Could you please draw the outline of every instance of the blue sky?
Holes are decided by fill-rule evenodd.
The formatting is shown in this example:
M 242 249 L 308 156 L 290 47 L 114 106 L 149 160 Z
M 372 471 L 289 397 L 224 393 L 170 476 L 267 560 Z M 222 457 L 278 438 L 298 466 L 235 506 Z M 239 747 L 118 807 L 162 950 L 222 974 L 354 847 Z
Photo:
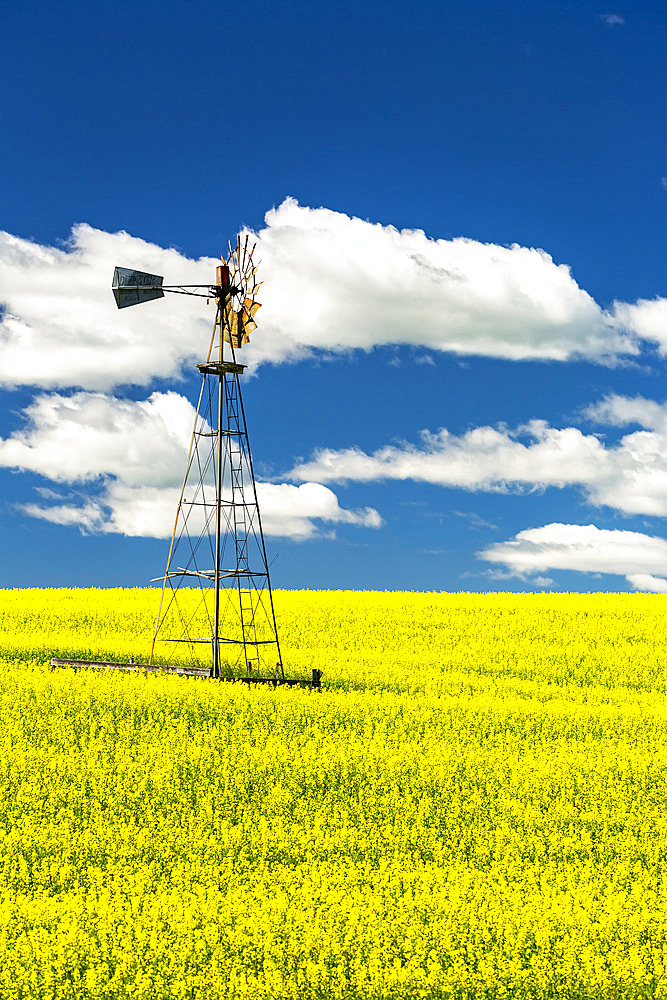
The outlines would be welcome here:
M 262 310 L 246 358 L 245 398 L 275 587 L 295 588 L 600 591 L 667 591 L 667 402 L 663 387 L 667 352 L 667 277 L 663 249 L 667 207 L 667 146 L 664 132 L 666 17 L 660 3 L 598 2 L 200 2 L 180 3 L 13 5 L 2 14 L 5 152 L 0 163 L 0 586 L 135 586 L 161 574 L 166 558 L 165 524 L 177 496 L 191 409 L 214 315 L 201 301 L 169 298 L 118 313 L 109 288 L 115 263 L 165 274 L 165 281 L 209 281 L 217 258 L 238 231 L 251 231 L 259 244 Z

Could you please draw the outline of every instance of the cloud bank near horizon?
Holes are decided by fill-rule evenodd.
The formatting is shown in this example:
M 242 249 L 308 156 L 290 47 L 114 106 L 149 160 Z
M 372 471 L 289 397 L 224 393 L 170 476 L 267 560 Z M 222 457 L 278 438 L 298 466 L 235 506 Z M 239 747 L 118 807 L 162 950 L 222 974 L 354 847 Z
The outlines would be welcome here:
M 521 531 L 511 540 L 494 544 L 478 553 L 479 558 L 506 567 L 510 574 L 531 581 L 536 574 L 555 570 L 567 570 L 591 574 L 609 574 L 622 576 L 637 590 L 656 593 L 667 593 L 667 540 L 633 531 L 600 529 L 592 524 L 585 525 L 552 523 L 544 526 Z
M 384 521 L 374 508 L 344 509 L 326 481 L 345 479 L 414 478 L 470 490 L 541 488 L 577 484 L 586 489 L 589 500 L 624 509 L 651 505 L 651 513 L 666 516 L 667 452 L 667 406 L 645 398 L 611 395 L 587 408 L 587 417 L 614 426 L 638 425 L 642 429 L 625 436 L 612 448 L 572 427 L 558 430 L 536 420 L 521 431 L 534 439 L 523 442 L 506 430 L 479 427 L 456 439 L 444 432 L 424 436 L 422 448 L 390 446 L 369 457 L 353 450 L 325 455 L 325 459 L 301 470 L 297 480 L 257 484 L 265 532 L 297 541 L 329 535 L 341 523 L 379 529 Z M 170 537 L 179 492 L 183 463 L 194 418 L 194 406 L 177 392 L 154 392 L 145 400 L 134 401 L 92 392 L 39 394 L 24 412 L 24 427 L 0 442 L 0 467 L 37 473 L 53 485 L 36 487 L 37 501 L 21 505 L 26 514 L 58 524 L 78 527 L 85 532 L 156 538 Z M 486 547 L 477 556 L 502 569 L 501 575 L 517 576 L 540 588 L 554 582 L 541 574 L 559 570 L 623 576 L 636 590 L 667 593 L 667 540 L 633 531 L 603 530 L 593 525 L 553 524 L 521 531 L 512 539 Z
M 256 234 L 262 279 L 260 325 L 243 354 L 250 367 L 391 345 L 409 345 L 431 351 L 517 360 L 571 361 L 579 358 L 609 364 L 639 354 L 642 339 L 667 354 L 667 299 L 616 304 L 605 312 L 573 278 L 570 269 L 539 248 L 485 244 L 465 237 L 432 239 L 419 230 L 399 230 L 322 208 L 308 208 L 289 198 L 266 214 L 264 227 Z M 0 385 L 109 391 L 122 384 L 149 385 L 154 378 L 177 378 L 204 356 L 213 322 L 213 307 L 179 296 L 118 312 L 110 288 L 114 265 L 121 264 L 165 275 L 165 282 L 210 282 L 217 258 L 190 259 L 174 248 L 166 249 L 124 233 L 109 233 L 78 223 L 64 247 L 49 247 L 0 232 Z
M 311 459 L 294 467 L 287 475 L 292 480 L 314 479 L 323 483 L 367 482 L 389 480 L 411 480 L 474 492 L 527 492 L 554 488 L 579 487 L 588 503 L 628 513 L 667 517 L 667 405 L 645 399 L 611 395 L 586 410 L 588 419 L 619 427 L 635 423 L 641 428 L 624 435 L 617 444 L 607 447 L 597 434 L 586 434 L 577 427 L 554 428 L 541 419 L 510 430 L 503 425 L 476 427 L 457 437 L 443 427 L 436 432 L 422 431 L 420 444 L 404 443 L 387 445 L 369 454 L 356 447 L 317 450 Z
M 611 447 L 574 427 L 558 429 L 536 420 L 515 431 L 482 426 L 456 438 L 443 429 L 434 435 L 424 431 L 421 445 L 390 445 L 368 456 L 357 449 L 318 452 L 313 461 L 294 468 L 281 482 L 257 484 L 266 533 L 301 540 L 330 532 L 337 523 L 379 528 L 383 519 L 373 507 L 347 511 L 326 483 L 354 480 L 413 479 L 471 491 L 524 491 L 578 485 L 588 501 L 626 512 L 667 516 L 667 406 L 642 397 L 611 395 L 588 407 L 586 417 L 615 427 L 640 426 Z M 24 412 L 24 427 L 0 442 L 0 467 L 41 474 L 57 488 L 37 487 L 39 501 L 22 505 L 25 514 L 94 533 L 119 533 L 132 537 L 169 538 L 195 411 L 189 400 L 175 392 L 154 392 L 146 400 L 132 401 L 94 392 L 39 394 Z M 534 574 L 556 569 L 622 574 L 635 588 L 660 592 L 667 569 L 667 542 L 633 532 L 603 531 L 594 526 L 562 525 L 521 531 L 513 541 L 496 544 L 480 554 L 485 560 L 504 564 L 513 574 L 526 575 L 541 586 Z
M 175 392 L 153 392 L 148 399 L 139 401 L 120 399 L 100 393 L 81 392 L 71 395 L 41 394 L 24 410 L 24 427 L 0 442 L 0 467 L 39 473 L 59 488 L 37 487 L 41 502 L 23 504 L 21 509 L 29 515 L 62 525 L 74 525 L 90 533 L 118 533 L 131 537 L 169 538 L 171 534 L 195 412 L 191 402 Z M 349 510 L 341 507 L 334 491 L 314 481 L 298 484 L 257 482 L 257 487 L 265 533 L 300 540 L 331 531 L 336 524 L 351 524 L 377 528 L 383 521 L 375 509 Z

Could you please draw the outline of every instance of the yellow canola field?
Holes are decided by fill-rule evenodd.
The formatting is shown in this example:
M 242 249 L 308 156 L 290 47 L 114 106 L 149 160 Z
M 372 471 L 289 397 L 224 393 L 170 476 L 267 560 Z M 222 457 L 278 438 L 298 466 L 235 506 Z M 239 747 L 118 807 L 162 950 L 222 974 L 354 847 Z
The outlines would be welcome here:
M 387 998 L 667 998 L 667 893 L 662 883 L 667 857 L 667 649 L 664 597 L 652 595 L 541 595 L 276 592 L 276 607 L 287 673 L 308 675 L 314 665 L 324 669 L 322 692 L 160 677 L 48 669 L 50 656 L 145 660 L 156 608 L 155 590 L 0 590 L 0 994 L 1 998 L 208 1000 L 222 998 L 380 1000 Z

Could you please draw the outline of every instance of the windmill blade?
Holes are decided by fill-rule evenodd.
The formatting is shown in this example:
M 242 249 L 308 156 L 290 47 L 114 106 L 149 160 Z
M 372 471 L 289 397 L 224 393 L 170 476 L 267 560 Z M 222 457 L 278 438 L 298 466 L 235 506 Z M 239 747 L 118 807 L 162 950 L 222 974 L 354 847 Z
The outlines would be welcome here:
M 224 313 L 224 322 L 228 327 L 234 315 L 234 311 L 233 306 L 229 298 L 228 298 L 225 304 Z
M 231 311 L 230 315 L 226 317 L 226 321 L 223 327 L 223 337 L 226 342 L 235 347 L 239 346 L 238 342 L 239 338 L 238 317 L 235 311 Z
M 243 305 L 244 310 L 250 318 L 254 318 L 257 312 L 261 307 L 261 303 L 258 302 L 250 298 L 245 298 Z
M 262 303 L 254 302 L 246 297 L 242 309 L 244 315 L 244 329 L 246 336 L 244 343 L 249 342 L 249 334 L 257 328 L 257 324 L 254 318 Z
M 256 326 L 256 325 L 252 319 L 247 321 L 244 319 L 242 310 L 241 309 L 237 315 L 237 346 L 240 347 L 248 343 L 250 339 L 249 335 Z
M 242 328 L 244 332 L 245 336 L 245 340 L 243 342 L 245 343 L 249 342 L 250 337 L 249 336 L 257 327 L 256 323 L 253 319 L 249 318 L 243 320 Z

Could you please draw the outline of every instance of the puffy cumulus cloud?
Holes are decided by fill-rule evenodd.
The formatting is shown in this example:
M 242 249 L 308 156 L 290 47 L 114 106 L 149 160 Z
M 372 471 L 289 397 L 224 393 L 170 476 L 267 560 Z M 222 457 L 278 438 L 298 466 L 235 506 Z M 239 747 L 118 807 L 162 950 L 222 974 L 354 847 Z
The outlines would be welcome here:
M 329 354 L 384 345 L 412 345 L 424 349 L 511 359 L 565 360 L 581 357 L 605 363 L 638 352 L 637 336 L 666 345 L 664 302 L 616 303 L 613 313 L 605 312 L 574 280 L 567 265 L 556 264 L 545 250 L 488 244 L 465 238 L 430 239 L 421 230 L 399 230 L 322 208 L 312 209 L 289 199 L 267 213 L 264 227 L 255 235 L 262 282 L 260 323 L 243 355 L 249 365 L 303 358 L 315 352 Z M 213 306 L 175 294 L 164 301 L 118 311 L 109 286 L 116 263 L 163 275 L 166 283 L 209 283 L 214 276 L 215 258 L 190 259 L 174 249 L 165 249 L 124 233 L 107 233 L 79 223 L 64 247 L 47 247 L 0 232 L 0 386 L 77 387 L 107 391 L 120 384 L 148 385 L 154 377 L 177 377 L 185 365 L 203 360 L 213 321 Z
M 78 526 L 87 533 L 116 533 L 131 537 L 170 538 L 172 532 L 180 488 L 175 486 L 165 488 L 131 484 L 112 480 L 94 497 L 83 497 L 77 502 L 42 504 L 25 504 L 22 509 L 28 514 L 60 525 Z M 265 535 L 288 537 L 297 542 L 317 536 L 323 525 L 351 524 L 359 526 L 378 528 L 383 522 L 378 512 L 371 508 L 352 510 L 342 508 L 332 490 L 318 483 L 290 484 L 273 484 L 258 482 L 256 486 Z M 203 526 L 203 512 L 196 508 L 188 523 L 191 534 L 198 534 Z
M 615 446 L 607 446 L 594 434 L 586 434 L 576 427 L 557 429 L 538 419 L 516 429 L 488 426 L 475 428 L 458 437 L 443 429 L 434 434 L 424 430 L 420 446 L 407 443 L 385 446 L 369 455 L 358 448 L 317 450 L 312 459 L 295 467 L 288 476 L 295 479 L 315 479 L 321 482 L 412 480 L 472 491 L 512 491 L 543 490 L 550 487 L 579 487 L 589 502 L 633 514 L 667 516 L 667 404 L 612 395 L 588 410 L 588 416 L 615 424 L 637 423 L 652 428 L 626 434 Z
M 555 429 L 537 420 L 515 431 L 487 426 L 475 428 L 458 437 L 443 428 L 435 433 L 423 430 L 421 447 L 407 444 L 385 446 L 370 455 L 356 448 L 317 451 L 311 461 L 300 464 L 291 471 L 290 477 L 297 479 L 315 477 L 322 481 L 367 481 L 387 479 L 416 480 L 444 486 L 472 490 L 502 491 L 514 487 L 539 488 L 589 482 L 592 465 L 604 459 L 604 447 L 595 436 L 585 435 L 577 428 Z
M 612 313 L 614 320 L 618 327 L 626 330 L 642 339 L 656 343 L 661 354 L 667 354 L 667 298 L 658 298 L 651 300 L 640 299 L 635 304 L 615 302 Z
M 295 540 L 312 537 L 316 532 L 314 521 L 320 521 L 329 524 L 352 524 L 375 528 L 381 527 L 383 522 L 377 511 L 369 507 L 359 510 L 348 510 L 341 508 L 335 493 L 324 485 L 314 482 L 307 482 L 300 485 L 258 483 L 257 488 L 263 528 L 270 535 L 288 535 Z
M 0 384 L 7 386 L 32 385 L 47 388 L 79 387 L 106 390 L 121 384 L 148 385 L 155 377 L 175 377 L 185 364 L 201 361 L 206 351 L 214 319 L 213 308 L 200 308 L 203 300 L 174 295 L 168 301 L 118 310 L 111 291 L 113 268 L 117 264 L 164 275 L 166 282 L 198 283 L 211 281 L 216 261 L 209 259 L 191 260 L 173 249 L 164 249 L 121 232 L 110 234 L 83 224 L 75 226 L 65 248 L 45 247 L 0 231 Z
M 154 393 L 145 401 L 118 399 L 99 393 L 78 392 L 72 395 L 46 394 L 37 397 L 25 411 L 26 425 L 9 438 L 0 441 L 0 466 L 39 473 L 56 483 L 93 485 L 75 496 L 61 497 L 56 490 L 38 488 L 42 502 L 25 504 L 22 509 L 28 514 L 60 525 L 75 525 L 88 532 L 119 533 L 127 536 L 165 538 L 171 534 L 195 412 L 191 404 L 176 392 Z M 319 483 L 308 482 L 301 485 L 258 483 L 257 488 L 265 533 L 299 540 L 315 536 L 323 525 L 350 524 L 378 528 L 383 522 L 374 509 L 348 510 L 340 506 L 334 491 Z
M 651 571 L 667 572 L 667 540 L 632 531 L 600 529 L 592 524 L 585 525 L 554 523 L 545 526 L 521 531 L 512 540 L 493 544 L 479 554 L 489 562 L 501 563 L 518 574 L 563 570 L 624 575 Z
M 641 573 L 636 574 L 630 574 L 627 578 L 630 583 L 638 590 L 655 593 L 667 593 L 667 579 L 649 574 Z
M 662 431 L 667 428 L 667 405 L 658 403 L 640 396 L 628 397 L 615 394 L 610 394 L 601 401 L 586 408 L 585 415 L 591 420 L 604 424 L 620 427 L 635 424 L 647 429 Z
M 574 280 L 567 265 L 556 265 L 546 251 L 524 247 L 484 244 L 468 238 L 430 239 L 421 230 L 403 230 L 372 223 L 323 208 L 311 209 L 289 199 L 266 214 L 266 225 L 258 235 L 266 304 L 260 320 L 274 342 L 292 353 L 316 348 L 337 351 L 391 344 L 407 344 L 460 354 L 475 354 L 516 360 L 585 357 L 600 361 L 637 351 L 636 345 Z
M 195 416 L 194 408 L 186 398 L 174 392 L 154 393 L 145 401 L 119 399 L 100 393 L 80 392 L 72 395 L 41 394 L 24 410 L 25 426 L 7 439 L 0 441 L 0 466 L 38 473 L 55 482 L 82 483 L 103 476 L 118 477 L 130 486 L 141 485 L 161 486 L 177 481 L 182 472 Z
M 165 538 L 171 537 L 179 494 L 179 487 L 173 485 L 164 487 L 135 484 L 109 479 L 92 496 L 84 492 L 64 503 L 37 504 L 31 503 L 21 505 L 24 513 L 59 525 L 76 526 L 86 533 L 116 533 L 131 537 Z
M 623 575 L 631 584 L 639 589 L 660 592 L 667 588 L 667 580 L 654 574 L 667 574 L 667 540 L 633 531 L 600 529 L 592 524 L 584 525 L 553 523 L 545 526 L 521 531 L 511 540 L 494 544 L 477 554 L 484 560 L 507 567 L 513 574 L 525 577 L 551 570 L 567 570 L 587 573 Z

